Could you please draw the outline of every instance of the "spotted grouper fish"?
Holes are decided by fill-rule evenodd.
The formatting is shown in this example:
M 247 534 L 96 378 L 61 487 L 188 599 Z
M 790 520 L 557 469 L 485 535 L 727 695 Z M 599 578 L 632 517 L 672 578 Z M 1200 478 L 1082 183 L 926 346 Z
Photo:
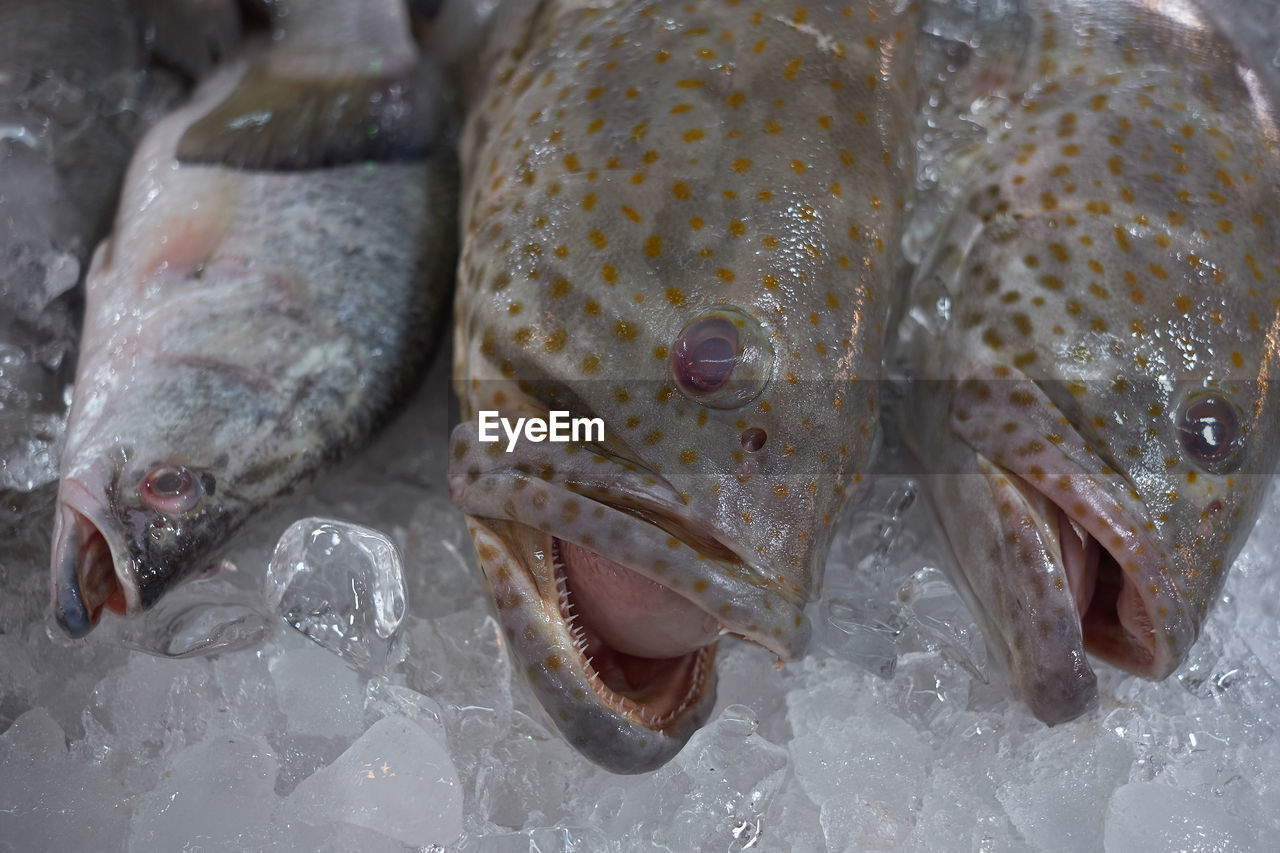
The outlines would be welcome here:
M 900 340 L 914 376 L 902 424 L 928 472 L 929 489 L 958 563 L 958 582 L 993 648 L 1007 664 L 1015 691 L 1039 718 L 1051 724 L 1074 718 L 1096 705 L 1097 685 L 1087 654 L 1148 679 L 1163 679 L 1182 662 L 1255 519 L 1276 462 L 1280 400 L 1270 383 L 1280 342 L 1279 151 L 1274 104 L 1240 54 L 1187 2 L 1032 2 L 1032 34 L 1023 63 L 1005 75 L 987 73 L 986 143 L 967 158 L 966 189 L 931 261 L 922 268 Z
M 288 25 L 267 51 L 219 70 L 188 106 L 165 119 L 144 139 L 128 175 L 115 232 L 98 252 L 88 280 L 86 319 L 61 477 L 53 541 L 52 580 L 56 618 L 72 636 L 86 633 L 105 609 L 131 614 L 148 607 L 177 582 L 208 569 L 236 526 L 277 496 L 302 483 L 367 436 L 423 362 L 434 317 L 440 317 L 452 282 L 454 185 L 447 148 L 433 143 L 437 92 L 410 37 L 405 12 L 396 0 L 358 4 L 309 0 L 289 3 Z
M 456 375 L 464 418 L 453 434 L 449 479 L 454 500 L 466 514 L 481 565 L 514 656 L 553 723 L 585 756 L 619 773 L 649 770 L 670 758 L 705 719 L 714 700 L 714 643 L 725 632 L 751 640 L 789 661 L 803 650 L 810 631 L 802 610 L 819 583 L 834 520 L 874 449 L 884 328 L 909 176 L 913 9 L 877 2 L 856 5 L 702 2 L 550 2 L 530 6 L 502 33 L 463 138 L 462 253 L 456 311 Z M 568 441 L 481 441 L 480 416 L 547 419 L 556 410 L 603 422 L 603 431 Z

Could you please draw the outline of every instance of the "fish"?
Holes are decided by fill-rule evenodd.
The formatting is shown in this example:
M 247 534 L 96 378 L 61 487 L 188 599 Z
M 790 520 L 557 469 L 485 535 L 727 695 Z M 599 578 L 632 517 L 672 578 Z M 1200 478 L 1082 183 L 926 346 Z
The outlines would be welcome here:
M 307 1 L 288 4 L 289 28 L 263 49 L 218 68 L 187 105 L 160 122 L 141 143 L 128 174 L 113 235 L 98 249 L 88 278 L 86 315 L 55 513 L 51 570 L 55 619 L 72 637 L 86 634 L 106 610 L 130 616 L 150 607 L 175 585 L 220 565 L 219 552 L 246 518 L 311 480 L 351 449 L 364 443 L 418 377 L 446 312 L 456 254 L 456 163 L 447 137 L 439 74 L 410 40 L 405 10 L 395 1 L 353 4 Z
M 1163 680 L 1183 662 L 1251 529 L 1277 463 L 1280 407 L 1272 377 L 1280 344 L 1280 255 L 1273 235 L 1280 220 L 1276 101 L 1235 46 L 1189 2 L 1035 2 L 1027 5 L 1030 30 L 1019 62 L 969 77 L 983 83 L 955 96 L 986 131 L 981 143 L 953 157 L 955 210 L 916 275 L 894 345 L 894 364 L 908 376 L 897 423 L 921 465 L 923 480 L 954 556 L 953 577 L 1021 701 L 1049 726 L 1071 720 L 1097 707 L 1098 685 L 1091 657 L 1146 679 Z
M 182 85 L 153 65 L 163 40 L 155 35 L 151 10 L 125 0 L 55 0 L 45 3 L 0 1 L 0 347 L 6 354 L 0 369 L 0 489 L 28 491 L 55 479 L 56 445 L 67 413 L 64 390 L 72 378 L 80 307 L 78 290 L 95 244 L 106 234 L 121 181 L 134 146 L 155 113 L 168 108 L 182 94 Z M 233 0 L 183 0 L 165 4 L 165 15 L 177 28 L 190 24 L 192 3 L 223 16 L 224 24 L 205 39 L 212 49 L 226 49 L 238 39 L 238 18 Z M 48 465 L 24 465 L 32 446 L 49 446 L 52 458 Z
M 790 661 L 803 652 L 811 632 L 803 607 L 817 592 L 837 515 L 859 485 L 878 438 L 878 396 L 883 344 L 912 167 L 913 59 L 917 6 L 906 4 L 603 3 L 566 1 L 507 6 L 477 65 L 489 76 L 474 88 L 462 137 L 461 252 L 455 308 L 455 380 L 462 418 L 452 433 L 448 478 L 453 501 L 463 512 L 511 654 L 553 726 L 587 758 L 618 774 L 648 771 L 670 759 L 705 720 L 715 699 L 715 647 L 721 634 L 745 638 Z M 482 441 L 480 418 L 490 423 L 555 416 L 600 420 L 601 429 L 568 441 Z

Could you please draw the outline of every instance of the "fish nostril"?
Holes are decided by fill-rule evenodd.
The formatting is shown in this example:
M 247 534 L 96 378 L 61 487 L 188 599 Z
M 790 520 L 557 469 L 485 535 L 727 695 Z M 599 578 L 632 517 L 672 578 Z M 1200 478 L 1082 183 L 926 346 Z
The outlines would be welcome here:
M 751 453 L 755 453 L 762 449 L 766 442 L 768 437 L 766 431 L 757 427 L 752 427 L 743 431 L 740 437 L 740 441 L 744 450 Z

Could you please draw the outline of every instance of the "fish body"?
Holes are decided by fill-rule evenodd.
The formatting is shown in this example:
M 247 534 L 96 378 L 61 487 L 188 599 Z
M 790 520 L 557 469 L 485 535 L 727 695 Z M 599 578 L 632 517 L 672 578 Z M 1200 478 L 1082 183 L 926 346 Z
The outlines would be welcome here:
M 745 637 L 790 660 L 803 650 L 810 631 L 802 610 L 818 587 L 834 521 L 874 450 L 883 337 L 911 163 L 913 6 L 889 4 L 621 3 L 549 2 L 515 5 L 490 42 L 463 138 L 462 250 L 455 315 L 455 373 L 463 417 L 453 436 L 449 479 L 454 500 L 464 512 L 513 654 L 554 724 L 584 755 L 620 773 L 651 769 L 671 756 L 705 718 L 714 699 L 714 642 L 723 632 Z M 479 440 L 479 413 L 544 418 L 556 410 L 603 421 L 604 436 L 562 444 L 523 441 L 512 449 Z
M 88 279 L 86 315 L 55 521 L 52 573 L 56 618 L 73 636 L 88 632 L 104 608 L 131 614 L 150 606 L 174 584 L 210 568 L 234 528 L 273 499 L 306 481 L 369 435 L 422 365 L 436 320 L 445 308 L 452 265 L 454 187 L 448 150 L 384 152 L 381 160 L 360 143 L 342 163 L 342 150 L 306 131 L 310 118 L 282 109 L 282 89 L 293 86 L 296 104 L 318 104 L 317 88 L 347 102 L 366 96 L 357 77 L 336 85 L 322 73 L 283 71 L 280 54 L 267 54 L 220 68 L 189 105 L 167 117 L 143 140 L 127 178 L 115 231 L 99 251 Z M 386 44 L 384 67 L 402 89 L 417 77 L 418 60 L 407 36 Z M 227 105 L 250 107 L 258 94 L 276 104 L 265 123 L 226 117 Z M 403 137 L 375 114 L 346 138 Z M 404 16 L 397 3 L 362 5 L 365 14 Z M 329 49 L 326 67 L 340 72 L 344 53 Z M 361 41 L 352 65 L 367 63 L 370 50 Z M 430 126 L 432 116 L 407 112 L 405 119 Z M 316 7 L 295 3 L 294 14 L 314 13 Z M 335 113 L 319 109 L 324 123 Z
M 1096 679 L 1087 654 L 1152 680 L 1165 677 L 1183 660 L 1254 521 L 1277 460 L 1280 408 L 1271 378 L 1280 341 L 1280 254 L 1274 236 L 1280 217 L 1280 162 L 1274 101 L 1230 43 L 1188 2 L 1029 3 L 1032 31 L 1026 54 L 997 91 L 982 91 L 987 140 L 966 156 L 956 211 L 918 274 L 898 345 L 911 379 L 901 425 L 924 466 L 929 492 L 955 554 L 958 585 L 1009 672 L 1016 693 L 1049 724 L 1073 718 L 1096 705 Z

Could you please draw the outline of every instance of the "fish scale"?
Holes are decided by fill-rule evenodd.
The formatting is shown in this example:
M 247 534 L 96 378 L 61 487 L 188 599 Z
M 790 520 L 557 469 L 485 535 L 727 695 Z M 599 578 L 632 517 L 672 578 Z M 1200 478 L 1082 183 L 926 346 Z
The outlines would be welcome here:
M 1040 717 L 1052 723 L 1081 714 L 1096 702 L 1096 684 L 1085 651 L 1148 678 L 1163 678 L 1183 659 L 1255 517 L 1277 458 L 1276 398 L 1268 380 L 1280 335 L 1280 257 L 1272 238 L 1280 215 L 1278 139 L 1273 102 L 1221 34 L 1188 3 L 1030 3 L 1034 32 L 1024 64 L 1009 74 L 1006 108 L 981 117 L 989 134 L 981 149 L 963 155 L 962 200 L 917 279 L 916 296 L 902 328 L 901 347 L 914 380 L 901 423 L 930 475 L 930 490 L 958 562 L 958 580 L 1012 674 L 1015 689 Z M 1188 449 L 1188 413 L 1208 411 L 1239 426 L 1222 435 L 1228 465 Z M 1080 536 L 1083 557 L 1064 557 L 1067 536 Z
M 462 249 L 456 303 L 456 368 L 464 421 L 454 434 L 450 482 L 455 500 L 467 514 L 514 653 L 555 724 L 588 756 L 617 770 L 645 770 L 673 754 L 710 710 L 710 686 L 655 723 L 657 701 L 638 688 L 602 691 L 583 650 L 584 601 L 567 583 L 579 634 L 568 630 L 554 550 L 572 573 L 583 548 L 603 555 L 629 594 L 655 596 L 714 615 L 726 631 L 747 637 L 789 659 L 803 648 L 809 632 L 802 607 L 817 590 L 835 516 L 862 474 L 874 445 L 883 338 L 910 174 L 915 6 L 889 4 L 619 3 L 550 2 L 523 8 L 489 45 L 489 83 L 475 94 L 463 140 Z M 524 444 L 509 455 L 479 442 L 477 414 L 490 409 L 512 419 L 561 408 L 606 422 L 606 440 L 585 448 Z M 704 329 L 719 329 L 712 345 L 733 351 L 731 377 L 708 392 L 680 370 L 716 372 L 696 348 Z M 627 536 L 606 544 L 605 524 L 584 510 L 592 504 Z M 537 458 L 537 477 L 519 469 L 523 458 Z

